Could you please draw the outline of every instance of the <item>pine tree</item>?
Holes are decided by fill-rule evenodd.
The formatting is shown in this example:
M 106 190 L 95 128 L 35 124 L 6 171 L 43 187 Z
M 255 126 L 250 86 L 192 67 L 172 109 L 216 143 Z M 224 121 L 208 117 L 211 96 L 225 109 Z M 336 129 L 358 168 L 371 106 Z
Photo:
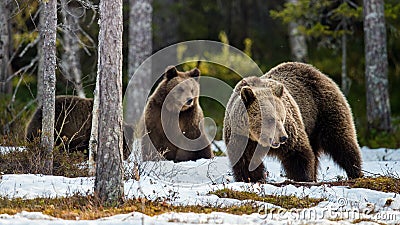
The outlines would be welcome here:
M 123 181 L 123 176 L 122 149 L 123 145 L 122 120 L 122 34 L 123 28 L 122 24 L 123 20 L 122 15 L 122 0 L 101 0 L 99 5 L 100 15 L 99 24 L 100 28 L 99 35 L 98 60 L 98 70 L 97 74 L 98 84 L 98 98 L 99 102 L 98 121 L 93 121 L 93 123 L 98 123 L 98 134 L 97 138 L 98 146 L 96 166 L 95 193 L 104 205 L 116 205 L 122 201 L 124 196 Z

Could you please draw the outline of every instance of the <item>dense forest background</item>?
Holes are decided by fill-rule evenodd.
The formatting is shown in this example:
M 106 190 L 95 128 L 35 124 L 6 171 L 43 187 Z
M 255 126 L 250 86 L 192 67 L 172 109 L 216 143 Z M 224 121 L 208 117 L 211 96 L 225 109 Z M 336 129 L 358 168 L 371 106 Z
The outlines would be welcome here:
M 154 52 L 175 43 L 199 39 L 221 41 L 242 50 L 254 60 L 264 72 L 282 62 L 293 60 L 289 39 L 288 24 L 277 16 L 273 16 L 272 11 L 278 12 L 284 9 L 286 2 L 281 0 L 264 1 L 260 0 L 205 0 L 201 1 L 189 0 L 153 0 L 152 36 Z M 385 7 L 387 38 L 387 48 L 389 68 L 389 91 L 393 129 L 392 133 L 380 132 L 367 135 L 365 79 L 364 34 L 361 14 L 362 0 L 351 1 L 352 13 L 348 21 L 347 40 L 347 74 L 351 84 L 347 96 L 353 111 L 360 144 L 372 147 L 400 147 L 400 92 L 396 89 L 400 84 L 400 3 L 396 0 L 385 0 Z M 11 14 L 8 18 L 10 30 L 10 63 L 9 73 L 12 80 L 12 90 L 6 95 L 0 97 L 0 124 L 3 144 L 20 144 L 23 139 L 24 128 L 38 103 L 34 101 L 37 90 L 38 58 L 37 42 L 39 17 L 38 13 L 39 1 L 31 0 L 15 0 L 9 4 Z M 69 32 L 74 39 L 79 40 L 79 58 L 85 97 L 93 97 L 97 67 L 98 1 L 67 1 L 67 5 L 71 7 L 71 12 L 79 25 L 73 30 L 66 30 L 61 11 L 58 21 L 57 61 L 58 65 L 56 95 L 77 94 L 74 86 L 68 78 L 68 74 L 62 70 L 62 66 L 65 43 L 62 38 Z M 315 14 L 323 26 L 331 28 L 332 32 L 322 29 L 309 30 L 306 40 L 308 53 L 306 61 L 327 74 L 340 85 L 342 69 L 341 65 L 342 55 L 340 42 L 342 32 L 334 33 L 341 19 L 333 20 L 329 18 L 330 11 L 346 1 L 320 1 L 331 3 Z M 203 76 L 217 76 L 233 86 L 239 79 L 226 68 L 210 64 L 201 64 L 200 69 Z M 125 88 L 129 80 L 127 60 L 128 51 L 129 1 L 124 1 L 123 77 Z M 214 118 L 221 132 L 224 108 L 213 100 L 202 98 L 201 102 L 205 115 Z M 222 138 L 220 132 L 216 138 Z M 181 65 L 183 69 L 190 66 Z

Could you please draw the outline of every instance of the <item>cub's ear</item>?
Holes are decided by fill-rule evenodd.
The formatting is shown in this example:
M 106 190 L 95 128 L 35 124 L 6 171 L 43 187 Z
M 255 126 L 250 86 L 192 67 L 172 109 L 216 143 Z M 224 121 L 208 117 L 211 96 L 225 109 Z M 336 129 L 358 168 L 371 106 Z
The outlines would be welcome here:
M 243 102 L 247 108 L 249 106 L 255 101 L 256 97 L 253 91 L 249 86 L 244 86 L 246 87 L 241 88 L 240 94 Z
M 166 79 L 167 77 L 167 80 L 170 80 L 177 76 L 178 76 L 178 74 L 177 69 L 173 66 L 169 66 L 169 68 L 168 66 L 164 75 Z
M 284 91 L 284 87 L 283 84 L 277 84 L 277 86 L 275 86 L 273 91 L 274 95 L 278 97 L 282 97 Z
M 193 78 L 194 78 L 197 82 L 199 78 L 201 73 L 199 69 L 197 68 L 196 68 L 192 69 L 192 70 L 188 72 L 189 76 Z

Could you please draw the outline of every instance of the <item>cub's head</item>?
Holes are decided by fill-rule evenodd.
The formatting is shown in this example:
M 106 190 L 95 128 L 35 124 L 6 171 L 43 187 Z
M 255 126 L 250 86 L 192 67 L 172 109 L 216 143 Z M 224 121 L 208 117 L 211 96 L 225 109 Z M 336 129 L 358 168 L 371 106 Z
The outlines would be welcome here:
M 285 90 L 283 84 L 277 82 L 272 80 L 256 78 L 253 77 L 249 80 L 244 79 L 241 84 L 240 91 L 240 97 L 246 109 L 248 116 L 248 126 L 250 139 L 256 141 L 264 147 L 278 148 L 280 145 L 285 143 L 288 137 L 284 127 L 286 115 L 286 111 L 282 99 Z
M 167 109 L 169 111 L 178 112 L 187 110 L 198 105 L 199 89 L 199 82 L 200 70 L 196 68 L 186 72 L 182 72 L 178 71 L 175 67 L 172 66 L 167 68 L 164 74 L 164 80 L 163 80 L 165 87 L 166 97 L 163 104 Z

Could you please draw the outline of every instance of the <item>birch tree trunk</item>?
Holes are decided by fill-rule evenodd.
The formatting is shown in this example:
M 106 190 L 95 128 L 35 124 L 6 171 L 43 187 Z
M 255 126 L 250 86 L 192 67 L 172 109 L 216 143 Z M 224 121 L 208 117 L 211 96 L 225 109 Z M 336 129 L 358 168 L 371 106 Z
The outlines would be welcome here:
M 80 52 L 80 47 L 78 34 L 79 28 L 79 19 L 78 15 L 75 15 L 73 6 L 69 6 L 67 0 L 61 0 L 61 8 L 63 22 L 64 26 L 63 41 L 64 52 L 62 56 L 61 67 L 63 74 L 65 78 L 73 83 L 76 92 L 78 96 L 84 98 L 85 94 L 82 83 L 82 73 L 81 68 L 79 50 Z
M 306 62 L 308 57 L 308 53 L 306 40 L 305 35 L 301 34 L 299 30 L 298 29 L 299 24 L 296 22 L 290 22 L 288 27 L 289 31 L 289 37 L 291 49 L 292 56 L 295 61 L 304 62 Z M 288 0 L 289 3 L 296 4 L 298 3 L 298 0 Z
M 152 9 L 151 0 L 130 0 L 129 27 L 129 41 L 128 70 L 130 81 L 129 87 L 127 89 L 125 117 L 125 121 L 136 126 L 137 121 L 140 117 L 143 111 L 145 102 L 147 98 L 145 94 L 151 87 L 151 69 L 149 65 L 144 68 L 131 79 L 133 75 L 138 68 L 152 53 Z
M 152 71 L 151 67 L 152 63 L 148 62 L 137 71 L 138 67 L 152 54 L 152 0 L 130 0 L 129 25 L 129 41 L 128 46 L 129 50 L 128 59 L 128 72 L 130 81 L 125 93 L 124 112 L 124 123 L 127 126 L 124 133 L 126 142 L 126 146 L 124 148 L 124 157 L 128 158 L 133 149 L 133 138 L 134 131 L 132 131 L 136 126 L 143 112 L 147 97 L 146 93 L 151 89 Z
M 384 14 L 384 0 L 363 0 L 364 31 L 365 47 L 365 65 L 366 87 L 367 114 L 368 126 L 368 130 L 389 131 L 391 130 L 391 123 L 390 106 L 388 88 L 388 65 L 386 39 L 386 32 Z
M 10 45 L 9 40 L 10 36 L 9 31 L 9 25 L 8 21 L 9 17 L 9 0 L 2 0 L 0 3 L 0 94 L 10 94 L 12 91 L 11 81 L 7 81 L 9 77 L 9 47 Z
M 98 137 L 99 107 L 99 79 L 96 79 L 96 83 L 94 93 L 92 116 L 92 122 L 91 133 L 89 143 L 89 158 L 88 163 L 89 169 L 88 174 L 89 172 L 89 176 L 94 176 L 96 171 L 96 161 L 95 156 L 97 155 L 98 149 L 98 142 L 97 137 Z
M 100 0 L 99 7 L 100 11 L 99 28 L 98 67 L 97 78 L 99 81 L 99 87 L 98 91 L 99 103 L 98 126 L 98 152 L 96 160 L 96 168 L 95 193 L 103 204 L 108 205 L 116 205 L 123 201 L 124 192 L 123 191 L 123 178 L 122 149 L 123 145 L 122 122 L 122 33 L 123 29 L 122 22 L 122 0 Z
M 42 105 L 43 93 L 43 78 L 44 60 L 43 49 L 44 33 L 45 19 L 44 4 L 41 4 L 39 7 L 40 12 L 39 17 L 38 30 L 39 36 L 39 40 L 37 44 L 37 50 L 39 57 L 38 65 L 37 82 L 37 94 L 36 97 L 38 106 Z
M 57 18 L 57 0 L 48 0 L 47 2 L 43 2 L 44 7 L 43 15 L 45 19 L 43 30 L 44 37 L 42 50 L 44 59 L 43 66 L 43 91 L 42 108 L 43 106 L 41 144 L 46 152 L 44 174 L 52 174 L 53 164 L 54 131 L 55 111 L 55 89 L 56 77 L 55 73 L 56 65 L 56 40 Z

